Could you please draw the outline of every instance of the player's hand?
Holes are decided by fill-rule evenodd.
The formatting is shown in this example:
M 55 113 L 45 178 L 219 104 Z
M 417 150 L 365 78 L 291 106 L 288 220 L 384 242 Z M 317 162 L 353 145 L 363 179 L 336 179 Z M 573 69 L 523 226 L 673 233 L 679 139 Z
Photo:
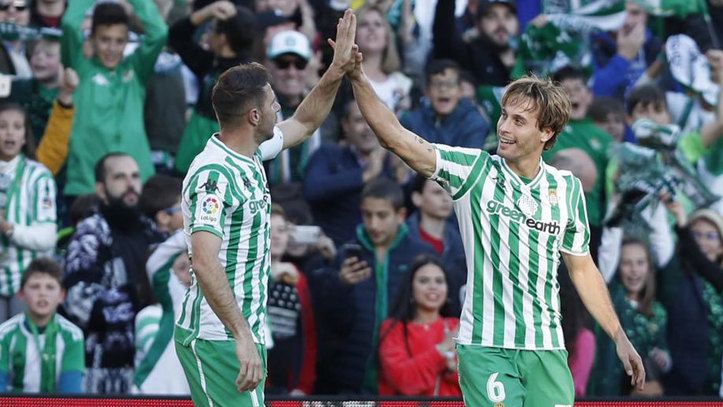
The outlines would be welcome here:
M 642 391 L 644 389 L 645 379 L 645 372 L 643 362 L 641 358 L 621 328 L 614 339 L 616 346 L 617 355 L 623 364 L 626 374 L 631 377 L 631 385 L 635 387 L 638 391 Z
M 339 275 L 341 282 L 348 285 L 354 285 L 370 277 L 372 271 L 366 262 L 355 257 L 349 257 L 343 261 Z
M 354 44 L 356 32 L 356 17 L 350 9 L 347 9 L 343 17 L 339 21 L 337 25 L 337 31 L 335 40 L 328 39 L 328 43 L 334 50 L 333 60 L 331 66 L 346 74 L 350 72 L 354 69 L 356 61 L 355 57 L 358 52 L 358 46 Z
M 236 382 L 237 388 L 239 392 L 245 392 L 255 389 L 259 384 L 263 378 L 264 374 L 259 353 L 253 340 L 250 333 L 235 339 L 236 353 L 240 366 L 239 373 Z

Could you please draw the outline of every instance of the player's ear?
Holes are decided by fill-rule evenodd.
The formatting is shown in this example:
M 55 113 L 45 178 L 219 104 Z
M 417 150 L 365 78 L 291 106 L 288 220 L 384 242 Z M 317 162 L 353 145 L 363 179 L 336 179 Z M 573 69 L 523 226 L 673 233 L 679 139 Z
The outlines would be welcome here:
M 249 122 L 254 126 L 258 126 L 260 122 L 261 118 L 261 113 L 258 108 L 254 108 L 250 109 L 247 115 Z
M 551 139 L 554 135 L 554 131 L 550 128 L 544 128 L 542 132 L 540 139 L 541 143 L 545 143 Z

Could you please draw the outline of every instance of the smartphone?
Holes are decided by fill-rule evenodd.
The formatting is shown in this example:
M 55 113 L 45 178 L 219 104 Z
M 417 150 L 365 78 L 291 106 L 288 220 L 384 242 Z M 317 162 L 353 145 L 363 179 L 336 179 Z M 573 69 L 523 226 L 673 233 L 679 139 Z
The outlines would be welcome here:
M 363 259 L 362 255 L 363 253 L 362 248 L 359 244 L 351 243 L 347 243 L 342 246 L 344 253 L 344 257 L 347 258 L 355 257 L 359 260 Z
M 295 225 L 291 237 L 294 243 L 303 245 L 308 244 L 313 244 L 317 243 L 322 234 L 321 228 L 319 226 L 309 225 Z

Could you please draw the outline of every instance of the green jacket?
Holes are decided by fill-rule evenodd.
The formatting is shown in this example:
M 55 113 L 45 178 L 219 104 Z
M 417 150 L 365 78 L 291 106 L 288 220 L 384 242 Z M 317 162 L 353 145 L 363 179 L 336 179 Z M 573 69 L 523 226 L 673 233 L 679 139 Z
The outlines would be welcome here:
M 589 222 L 591 226 L 601 226 L 606 210 L 605 187 L 605 177 L 609 156 L 608 150 L 613 141 L 612 137 L 588 119 L 581 120 L 570 120 L 558 138 L 552 149 L 544 153 L 543 157 L 546 162 L 550 161 L 558 151 L 569 148 L 579 148 L 589 155 L 595 164 L 598 176 L 592 191 L 585 194 Z
M 131 155 L 137 162 L 144 180 L 154 173 L 150 155 L 150 149 L 144 127 L 143 112 L 146 82 L 152 76 L 156 59 L 165 45 L 168 30 L 154 3 L 147 0 L 128 0 L 144 26 L 144 35 L 137 49 L 112 70 L 107 69 L 96 58 L 88 59 L 83 56 L 83 34 L 80 27 L 87 11 L 92 8 L 95 0 L 73 0 L 68 3 L 68 7 L 62 20 L 63 35 L 61 41 L 62 61 L 65 66 L 74 68 L 79 75 L 80 83 L 74 94 L 74 102 L 80 114 L 76 115 L 71 135 L 67 167 L 67 181 L 64 192 L 68 195 L 78 195 L 92 192 L 94 188 L 94 166 L 97 160 L 108 152 L 122 152 Z

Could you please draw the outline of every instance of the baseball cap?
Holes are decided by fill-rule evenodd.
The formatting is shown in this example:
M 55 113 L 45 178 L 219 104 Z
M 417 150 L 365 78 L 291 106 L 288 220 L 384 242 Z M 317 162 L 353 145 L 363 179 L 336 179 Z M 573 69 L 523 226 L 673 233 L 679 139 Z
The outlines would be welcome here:
M 289 53 L 297 55 L 305 60 L 309 60 L 312 56 L 312 52 L 309 40 L 302 34 L 296 31 L 290 30 L 282 31 L 274 35 L 267 49 L 267 57 L 272 60 L 281 55 Z
M 477 16 L 479 18 L 487 14 L 490 7 L 497 4 L 502 5 L 508 6 L 514 14 L 517 14 L 517 5 L 515 0 L 482 0 L 479 2 Z

